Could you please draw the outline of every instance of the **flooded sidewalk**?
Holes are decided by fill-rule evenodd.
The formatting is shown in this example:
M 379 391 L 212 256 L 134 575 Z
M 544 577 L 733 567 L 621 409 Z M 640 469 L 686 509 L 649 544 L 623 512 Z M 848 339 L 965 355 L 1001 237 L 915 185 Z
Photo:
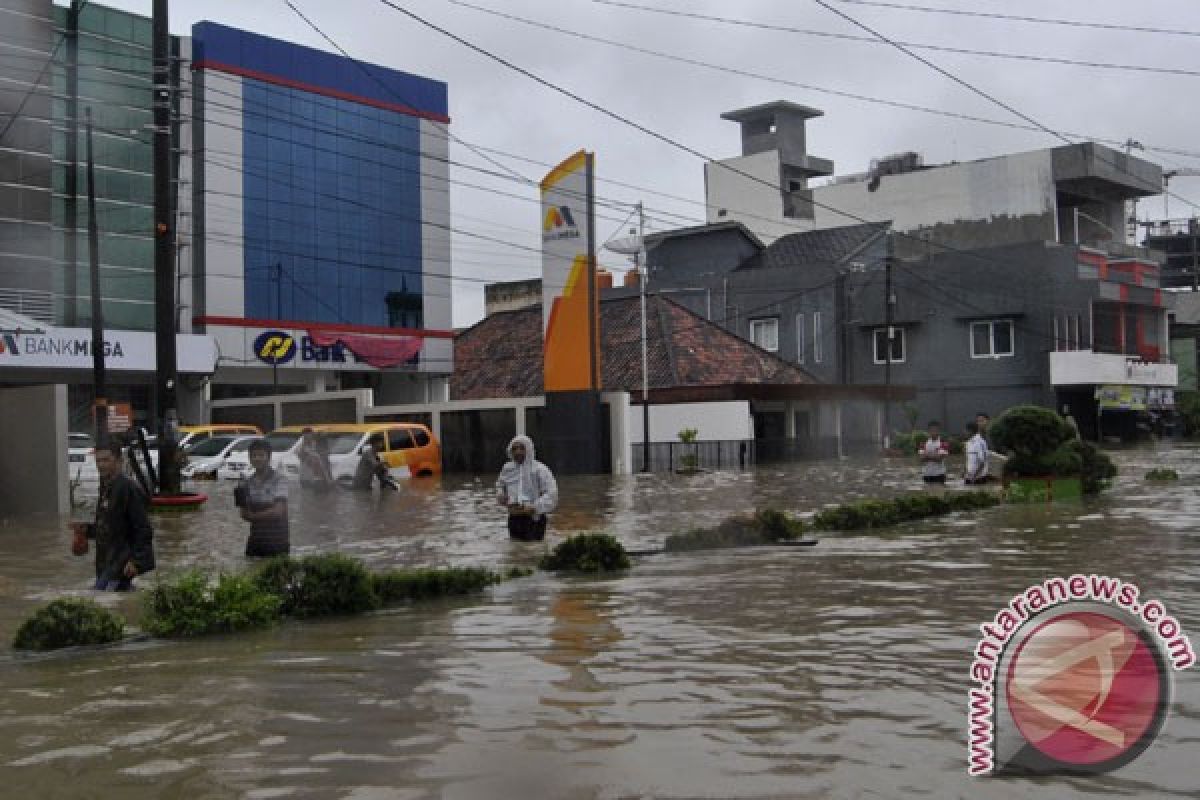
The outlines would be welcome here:
M 644 557 L 619 578 L 558 577 L 542 573 L 496 587 L 479 597 L 194 641 L 146 641 L 82 653 L 15 657 L 7 647 L 17 626 L 34 607 L 66 593 L 88 594 L 90 559 L 71 557 L 63 521 L 49 518 L 9 520 L 0 527 L 0 762 L 13 797 L 236 798 L 595 798 L 1196 797 L 1200 789 L 1193 751 L 1200 736 L 1200 677 L 1195 669 L 1177 675 L 1172 712 L 1159 739 L 1137 760 L 1114 773 L 1090 778 L 971 779 L 966 776 L 966 701 L 971 653 L 983 623 L 1018 590 L 1051 576 L 1093 572 L 1124 578 L 1165 603 L 1197 644 L 1200 617 L 1200 449 L 1166 448 L 1115 453 L 1121 473 L 1113 490 L 1085 503 L 1002 507 L 864 534 L 823 533 L 816 548 L 764 548 Z M 583 530 L 610 532 L 631 549 L 654 548 L 669 534 L 765 506 L 803 514 L 829 504 L 923 489 L 913 463 L 893 461 L 801 464 L 705 475 L 562 478 L 552 537 Z M 295 496 L 290 517 L 294 553 L 342 551 L 376 567 L 534 564 L 546 546 L 510 542 L 489 479 L 445 476 L 410 482 L 398 494 Z M 159 569 L 241 570 L 247 529 L 233 506 L 230 484 L 204 485 L 213 497 L 203 513 L 155 517 Z M 1141 477 L 1152 466 L 1173 466 L 1183 478 L 1175 486 L 1149 485 Z M 108 595 L 97 598 L 136 621 L 138 597 Z

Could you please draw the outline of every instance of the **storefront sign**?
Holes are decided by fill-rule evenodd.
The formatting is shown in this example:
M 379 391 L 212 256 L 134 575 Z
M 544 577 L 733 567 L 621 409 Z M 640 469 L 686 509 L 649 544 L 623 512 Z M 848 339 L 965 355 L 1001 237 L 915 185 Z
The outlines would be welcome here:
M 317 344 L 310 335 L 302 336 L 298 347 L 295 336 L 288 332 L 277 330 L 265 330 L 255 338 L 253 346 L 254 355 L 261 361 L 271 366 L 279 366 L 290 363 L 299 356 L 299 361 L 306 365 L 333 363 L 340 364 L 348 361 L 346 348 L 340 341 L 325 345 Z
M 85 328 L 59 328 L 47 327 L 36 333 L 13 332 L 0 335 L 0 368 L 28 368 L 91 369 L 93 365 L 91 331 Z M 132 371 L 154 371 L 156 362 L 155 334 L 151 332 L 107 330 L 103 336 L 103 353 L 106 369 Z M 215 369 L 217 355 L 214 340 L 207 335 L 179 334 L 176 338 L 177 368 L 180 373 L 211 374 Z
M 1101 385 L 1096 388 L 1096 398 L 1100 409 L 1109 410 L 1144 411 L 1147 406 L 1147 392 L 1146 387 L 1122 385 Z

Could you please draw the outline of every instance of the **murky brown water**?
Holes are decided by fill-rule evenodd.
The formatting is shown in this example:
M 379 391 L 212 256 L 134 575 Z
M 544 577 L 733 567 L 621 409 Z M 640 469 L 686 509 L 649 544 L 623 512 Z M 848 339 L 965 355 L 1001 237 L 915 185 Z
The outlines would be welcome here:
M 37 604 L 88 585 L 89 560 L 72 558 L 58 519 L 7 521 L 0 528 L 0 795 L 7 797 L 233 798 L 598 798 L 1195 797 L 1200 795 L 1200 677 L 1195 669 L 1178 675 L 1173 713 L 1160 739 L 1139 759 L 1114 774 L 1092 778 L 970 780 L 964 772 L 967 668 L 978 629 L 1014 592 L 1052 575 L 1096 571 L 1139 583 L 1145 595 L 1159 597 L 1200 645 L 1200 450 L 1165 449 L 1119 454 L 1123 473 L 1116 490 L 1085 506 L 1009 507 L 863 536 L 825 535 L 819 547 L 646 557 L 620 579 L 564 579 L 542 574 L 497 587 L 480 598 L 333 621 L 285 624 L 267 632 L 186 642 L 146 642 L 82 653 L 27 658 L 5 649 L 17 625 Z M 681 478 L 563 479 L 564 506 L 553 527 L 611 531 L 631 547 L 653 547 L 668 533 L 765 504 L 804 512 L 823 504 L 917 487 L 912 467 L 843 462 Z M 354 495 L 293 504 L 293 542 L 300 552 L 338 549 L 380 566 L 533 563 L 542 546 L 509 543 L 487 483 L 449 477 L 370 501 Z M 158 519 L 158 555 L 162 567 L 241 568 L 245 530 L 224 488 L 205 513 Z M 1140 480 L 1147 467 L 1173 465 L 1184 477 L 1177 487 L 1149 487 Z M 137 597 L 100 597 L 136 619 Z

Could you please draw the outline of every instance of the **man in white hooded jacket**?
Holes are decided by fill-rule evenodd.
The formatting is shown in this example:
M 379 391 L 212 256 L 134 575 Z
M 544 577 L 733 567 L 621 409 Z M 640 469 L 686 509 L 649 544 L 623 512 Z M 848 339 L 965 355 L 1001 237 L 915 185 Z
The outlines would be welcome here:
M 508 530 L 512 538 L 524 541 L 538 541 L 544 538 L 548 514 L 556 509 L 558 498 L 557 484 L 549 468 L 536 460 L 534 444 L 528 436 L 518 435 L 511 440 L 506 451 L 510 459 L 502 468 L 496 485 L 498 502 L 508 509 Z

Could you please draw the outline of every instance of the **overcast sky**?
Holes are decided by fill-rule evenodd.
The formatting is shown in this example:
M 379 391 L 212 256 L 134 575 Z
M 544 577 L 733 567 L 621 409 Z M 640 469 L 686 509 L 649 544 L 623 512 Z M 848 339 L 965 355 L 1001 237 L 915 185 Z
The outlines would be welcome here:
M 836 96 L 820 88 L 1018 123 L 1019 119 L 890 46 L 675 17 L 585 0 L 471 0 L 472 4 L 592 36 L 814 87 L 807 89 L 675 62 L 500 18 L 444 0 L 399 0 L 395 3 L 542 77 L 716 159 L 739 155 L 738 127 L 718 117 L 725 111 L 781 98 L 823 109 L 826 116 L 809 122 L 808 152 L 834 160 L 837 174 L 862 172 L 874 157 L 905 150 L 919 151 L 927 164 L 978 158 L 1063 144 L 1052 135 L 959 120 Z M 704 221 L 702 161 L 552 91 L 407 18 L 377 0 L 292 0 L 325 32 L 356 58 L 447 82 L 453 135 L 462 141 L 551 165 L 583 146 L 596 153 L 597 192 L 603 199 L 646 203 L 651 227 L 661 229 Z M 1196 141 L 1200 76 L 1054 64 L 920 50 L 921 55 L 1055 131 L 1145 144 L 1198 154 L 1137 153 L 1170 168 L 1200 168 L 1200 141 Z M 1200 73 L 1200 37 L 1024 23 L 881 8 L 833 0 L 830 5 L 886 35 L 906 42 Z M 915 5 L 1200 32 L 1200 3 L 1195 0 L 1090 0 L 1010 0 L 1004 3 L 962 0 L 907 0 Z M 518 194 L 523 200 L 463 186 L 451 188 L 454 227 L 536 249 L 540 246 L 537 189 L 454 165 L 450 178 Z M 280 0 L 171 0 L 171 30 L 187 35 L 193 22 L 206 19 L 327 50 L 332 48 Z M 541 270 L 535 252 L 455 238 L 455 326 L 470 325 L 482 315 L 482 283 L 536 276 Z M 636 4 L 810 30 L 868 35 L 812 1 L 628 0 Z M 493 153 L 493 158 L 536 182 L 546 167 Z M 601 209 L 598 234 L 601 242 L 619 229 L 622 212 Z M 496 170 L 465 146 L 452 142 L 452 161 Z M 1173 180 L 1171 191 L 1200 203 L 1200 178 Z M 107 4 L 149 15 L 151 0 L 108 0 Z M 1141 202 L 1138 216 L 1163 217 L 1163 200 Z M 1170 216 L 1185 217 L 1198 212 L 1172 197 Z M 623 270 L 622 256 L 601 254 L 601 263 Z M 651 192 L 664 192 L 690 201 L 668 199 Z

